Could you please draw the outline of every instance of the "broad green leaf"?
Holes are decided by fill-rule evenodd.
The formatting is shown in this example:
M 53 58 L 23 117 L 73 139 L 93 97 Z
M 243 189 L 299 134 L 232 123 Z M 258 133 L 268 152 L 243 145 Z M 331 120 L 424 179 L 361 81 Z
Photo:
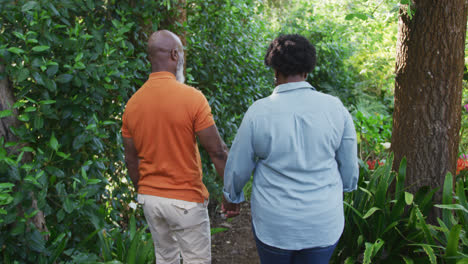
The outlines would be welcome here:
M 57 151 L 56 153 L 58 156 L 63 158 L 64 159 L 70 159 L 68 158 L 72 155 L 70 154 L 66 154 L 63 152 Z
M 19 120 L 23 122 L 28 122 L 30 119 L 28 115 L 26 114 L 22 114 L 18 116 L 18 120 Z
M 44 120 L 40 115 L 36 115 L 34 119 L 34 128 L 38 130 L 43 128 L 44 124 Z
M 376 207 L 372 207 L 372 208 L 367 211 L 367 212 L 363 217 L 363 219 L 366 219 L 376 212 L 377 211 L 382 209 Z
M 12 53 L 14 53 L 18 55 L 25 52 L 23 51 L 25 50 L 16 47 L 12 47 L 6 50 Z
M 436 258 L 437 259 L 431 246 L 425 244 L 423 245 L 422 246 L 425 252 L 428 256 L 431 264 L 437 264 Z
M 37 252 L 44 252 L 45 250 L 45 241 L 43 236 L 39 231 L 35 230 L 31 232 L 26 232 L 31 235 L 28 236 L 28 247 Z
M 406 173 L 407 161 L 405 157 L 401 160 L 400 164 L 399 169 L 397 176 L 396 191 L 395 190 L 396 195 L 403 195 L 404 185 L 405 180 L 406 176 Z
M 211 228 L 211 235 L 213 235 L 217 233 L 225 232 L 226 231 L 230 229 L 226 228 L 222 227 L 224 228 Z
M 32 75 L 37 84 L 42 85 L 46 84 L 45 83 L 43 79 L 41 74 L 38 72 L 33 72 Z
M 22 6 L 21 10 L 22 12 L 26 12 L 33 9 L 37 9 L 39 8 L 39 4 L 35 1 L 30 1 L 28 2 Z
M 56 103 L 56 101 L 54 100 L 45 100 L 38 102 L 43 105 L 47 105 Z
M 48 46 L 42 45 L 40 46 L 36 46 L 32 48 L 33 51 L 38 52 L 42 52 L 47 50 L 51 48 Z
M 4 189 L 13 188 L 15 185 L 11 183 L 0 183 L 0 189 Z
M 434 240 L 430 232 L 423 216 L 419 208 L 418 207 L 414 207 L 416 211 L 416 218 L 418 219 L 420 227 L 422 228 L 423 232 L 427 242 L 433 245 L 435 244 Z
M 30 147 L 23 147 L 22 146 L 21 151 L 28 152 L 34 152 L 34 149 Z
M 371 262 L 373 249 L 373 244 L 371 243 L 366 242 L 365 245 L 365 249 L 364 253 L 363 262 L 365 264 L 370 264 Z
M 35 112 L 36 111 L 36 107 L 34 107 L 30 106 L 32 107 L 28 107 L 23 111 L 28 112 Z
M 0 118 L 8 117 L 13 115 L 13 114 L 12 110 L 8 109 L 6 110 L 0 111 Z
M 48 77 L 51 77 L 57 73 L 59 68 L 57 65 L 53 65 L 49 67 L 48 68 L 46 72 Z
M 406 192 L 405 193 L 405 201 L 407 205 L 411 205 L 413 203 L 414 195 L 410 193 Z
M 63 208 L 66 212 L 70 214 L 71 213 L 72 213 L 75 208 L 75 207 L 72 201 L 67 197 L 64 202 L 63 207 Z
M 18 83 L 23 81 L 27 79 L 29 77 L 30 73 L 28 69 L 27 68 L 23 68 L 19 70 L 17 76 L 16 80 Z
M 130 234 L 130 238 L 132 241 L 135 237 L 136 233 L 136 225 L 135 216 L 133 213 L 130 218 L 129 229 Z
M 357 215 L 362 219 L 363 219 L 363 217 L 361 213 L 347 202 L 345 201 L 343 201 L 344 205 L 349 208 Z
M 49 142 L 50 147 L 54 150 L 57 151 L 59 146 L 58 141 L 55 136 L 53 132 L 52 134 Z
M 445 257 L 453 257 L 458 256 L 458 246 L 460 238 L 461 226 L 462 225 L 454 225 L 450 231 L 448 239 L 448 242 L 445 251 Z M 449 261 L 447 262 L 452 262 L 454 263 L 456 261 Z
M 103 181 L 99 179 L 90 179 L 86 182 L 90 185 L 92 185 L 97 184 Z
M 81 51 L 80 54 L 79 52 L 75 58 L 75 62 L 76 62 L 80 61 L 83 57 L 83 53 Z
M 73 78 L 74 77 L 70 74 L 62 74 L 58 76 L 57 75 L 56 82 L 62 83 L 66 83 L 70 82 Z
M 24 34 L 21 33 L 17 31 L 13 32 L 13 34 L 18 38 L 22 40 L 25 40 L 25 38 Z
M 442 197 L 442 203 L 445 205 L 453 204 L 453 175 L 449 172 L 448 172 L 445 177 L 443 188 Z M 442 219 L 446 225 L 450 228 L 452 227 L 452 224 L 450 220 L 452 216 L 452 212 L 443 209 L 442 214 Z
M 468 209 L 459 204 L 447 204 L 449 205 L 441 204 L 437 204 L 433 206 L 443 209 L 454 210 L 460 210 L 466 212 L 464 213 L 468 213 Z
M 355 15 L 355 16 L 362 20 L 367 20 L 368 18 L 368 16 L 366 14 L 358 13 L 356 14 Z
M 414 264 L 414 262 L 411 258 L 404 256 L 403 255 L 403 259 L 405 263 L 406 264 Z

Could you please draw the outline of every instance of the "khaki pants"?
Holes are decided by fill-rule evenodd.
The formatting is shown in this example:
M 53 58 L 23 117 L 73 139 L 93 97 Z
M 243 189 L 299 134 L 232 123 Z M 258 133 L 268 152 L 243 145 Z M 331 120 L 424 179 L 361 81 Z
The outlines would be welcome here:
M 180 254 L 182 256 L 184 264 L 207 264 L 211 263 L 211 248 L 210 225 L 207 207 L 208 201 L 204 203 L 189 202 L 181 200 L 172 199 L 149 195 L 139 194 L 138 201 L 143 207 L 144 213 L 152 235 L 155 247 L 156 261 L 157 264 L 180 264 Z

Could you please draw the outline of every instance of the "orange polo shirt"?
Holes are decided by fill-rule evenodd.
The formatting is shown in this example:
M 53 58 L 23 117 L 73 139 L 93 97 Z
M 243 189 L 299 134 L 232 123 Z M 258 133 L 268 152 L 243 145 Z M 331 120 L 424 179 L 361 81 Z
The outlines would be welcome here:
M 122 136 L 133 139 L 140 160 L 138 189 L 138 193 L 194 202 L 203 202 L 210 195 L 202 181 L 202 166 L 195 133 L 215 124 L 211 113 L 211 109 L 205 97 L 199 90 L 176 81 L 175 75 L 168 72 L 152 72 L 147 81 L 131 98 L 128 102 L 123 115 Z

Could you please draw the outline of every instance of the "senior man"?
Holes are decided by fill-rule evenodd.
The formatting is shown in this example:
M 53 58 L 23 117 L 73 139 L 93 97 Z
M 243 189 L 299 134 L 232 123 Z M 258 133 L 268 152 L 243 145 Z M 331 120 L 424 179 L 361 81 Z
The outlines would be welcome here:
M 127 103 L 123 118 L 122 133 L 125 152 L 125 159 L 131 180 L 138 192 L 138 202 L 142 204 L 145 216 L 154 240 L 156 259 L 156 263 L 180 263 L 180 254 L 185 263 L 211 263 L 210 227 L 207 207 L 209 194 L 202 181 L 202 167 L 196 137 L 209 154 L 218 174 L 222 176 L 227 158 L 227 149 L 219 134 L 211 113 L 210 107 L 204 95 L 198 90 L 184 84 L 183 67 L 184 63 L 183 46 L 178 36 L 166 29 L 152 33 L 148 42 L 148 54 L 152 69 L 149 78 Z

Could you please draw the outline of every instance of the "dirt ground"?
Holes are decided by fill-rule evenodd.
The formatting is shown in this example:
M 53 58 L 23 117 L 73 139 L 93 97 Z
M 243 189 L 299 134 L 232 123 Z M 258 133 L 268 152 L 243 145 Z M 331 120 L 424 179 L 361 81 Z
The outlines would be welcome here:
M 242 203 L 241 208 L 240 215 L 229 220 L 222 219 L 220 213 L 213 210 L 209 210 L 212 212 L 211 219 L 211 228 L 227 228 L 227 230 L 222 232 L 216 233 L 212 235 L 212 264 L 260 264 L 251 228 L 251 216 L 249 203 Z

